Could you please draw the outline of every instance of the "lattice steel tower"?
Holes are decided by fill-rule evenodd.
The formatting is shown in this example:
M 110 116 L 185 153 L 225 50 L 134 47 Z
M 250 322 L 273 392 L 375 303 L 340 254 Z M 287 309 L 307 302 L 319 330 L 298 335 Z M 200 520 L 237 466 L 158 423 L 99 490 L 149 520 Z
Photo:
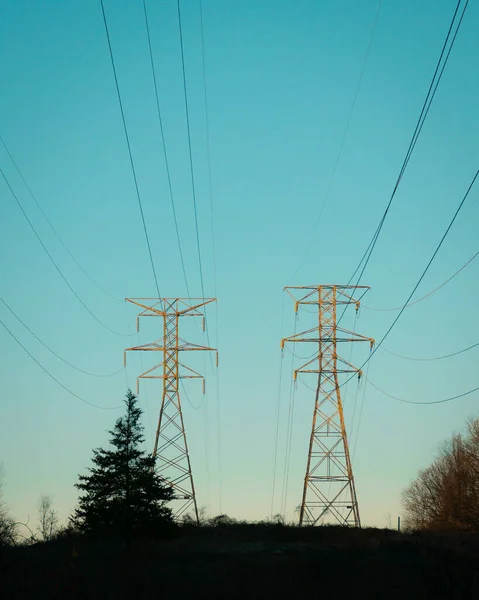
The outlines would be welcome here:
M 364 295 L 370 288 L 365 286 L 316 285 L 284 288 L 295 301 L 295 313 L 303 305 L 318 306 L 318 325 L 312 328 L 282 340 L 281 349 L 287 342 L 315 344 L 318 349 L 309 361 L 294 371 L 294 380 L 301 373 L 316 375 L 317 381 L 312 425 L 300 513 L 300 525 L 316 525 L 321 518 L 332 517 L 334 522 L 360 527 L 360 519 L 341 398 L 339 376 L 343 374 L 357 373 L 360 378 L 362 372 L 337 355 L 337 342 L 369 342 L 371 350 L 375 340 L 339 327 L 337 323 L 337 306 L 354 304 L 359 309 L 360 299 L 353 298 L 354 291 L 360 291 Z
M 204 392 L 204 377 L 179 361 L 179 353 L 187 351 L 216 351 L 216 361 L 218 365 L 218 354 L 216 349 L 187 342 L 179 337 L 179 317 L 201 317 L 204 331 L 205 317 L 199 309 L 217 299 L 175 298 L 127 298 L 126 300 L 142 308 L 137 318 L 137 328 L 139 332 L 139 317 L 161 317 L 163 321 L 163 335 L 154 342 L 125 349 L 125 366 L 127 351 L 162 352 L 162 361 L 140 375 L 137 379 L 137 394 L 140 379 L 163 379 L 163 392 L 158 424 L 153 451 L 153 455 L 157 457 L 157 472 L 168 480 L 169 484 L 173 487 L 175 504 L 174 514 L 176 518 L 193 509 L 198 522 L 198 512 L 193 478 L 180 399 L 179 383 L 181 379 L 202 379 Z

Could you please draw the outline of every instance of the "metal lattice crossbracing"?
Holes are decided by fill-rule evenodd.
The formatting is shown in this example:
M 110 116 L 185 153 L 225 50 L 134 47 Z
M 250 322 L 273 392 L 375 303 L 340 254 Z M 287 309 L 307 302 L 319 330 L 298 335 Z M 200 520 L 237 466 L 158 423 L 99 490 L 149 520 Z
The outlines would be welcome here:
M 337 355 L 337 344 L 343 342 L 368 342 L 371 349 L 375 341 L 337 326 L 337 306 L 354 304 L 359 309 L 360 300 L 352 297 L 355 292 L 364 293 L 370 288 L 363 286 L 317 285 L 319 286 L 291 287 L 284 288 L 295 301 L 295 312 L 299 310 L 301 305 L 318 306 L 318 325 L 308 330 L 282 340 L 281 347 L 288 343 L 307 343 L 317 346 L 317 351 L 309 361 L 294 371 L 294 380 L 301 374 L 312 374 L 317 378 L 312 425 L 300 513 L 300 525 L 315 525 L 327 519 L 340 524 L 360 527 L 360 518 L 340 392 L 340 375 L 355 373 L 360 377 L 362 372 Z
M 163 321 L 163 336 L 152 343 L 125 349 L 125 365 L 126 363 L 126 351 L 161 352 L 162 361 L 140 375 L 137 380 L 137 394 L 139 379 L 163 379 L 163 391 L 158 424 L 153 451 L 153 455 L 157 457 L 156 468 L 158 474 L 165 478 L 174 490 L 174 514 L 177 519 L 192 510 L 198 522 L 198 511 L 193 478 L 180 398 L 179 384 L 181 379 L 202 379 L 204 392 L 204 377 L 179 361 L 180 352 L 193 351 L 214 351 L 218 358 L 217 349 L 189 343 L 179 338 L 179 321 L 181 317 L 201 317 L 204 326 L 204 314 L 199 310 L 216 299 L 151 298 L 125 299 L 142 308 L 137 318 L 137 330 L 140 317 L 161 317 Z

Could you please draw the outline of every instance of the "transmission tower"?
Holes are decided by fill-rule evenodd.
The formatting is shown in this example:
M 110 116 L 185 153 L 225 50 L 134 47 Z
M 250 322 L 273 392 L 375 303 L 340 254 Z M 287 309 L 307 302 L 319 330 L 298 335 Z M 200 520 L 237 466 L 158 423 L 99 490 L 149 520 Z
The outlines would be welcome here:
M 321 518 L 331 518 L 333 522 L 360 527 L 360 518 L 346 431 L 339 382 L 340 375 L 356 373 L 360 379 L 362 372 L 337 355 L 337 344 L 341 342 L 369 342 L 371 350 L 375 340 L 339 327 L 337 323 L 337 306 L 354 304 L 359 310 L 360 300 L 353 298 L 354 291 L 362 292 L 361 298 L 370 288 L 365 286 L 319 285 L 315 286 L 289 286 L 285 289 L 295 302 L 295 313 L 302 305 L 317 306 L 318 314 L 318 326 L 281 340 L 281 349 L 287 343 L 309 343 L 317 346 L 317 351 L 310 360 L 294 371 L 294 381 L 301 374 L 314 374 L 317 379 L 315 394 L 315 403 L 300 513 L 300 525 L 316 525 Z
M 203 332 L 205 327 L 205 318 L 200 309 L 217 299 L 165 298 L 126 298 L 127 301 L 140 307 L 142 311 L 137 315 L 137 331 L 139 331 L 140 317 L 160 317 L 163 322 L 163 335 L 154 342 L 125 349 L 125 366 L 126 364 L 126 351 L 161 352 L 163 360 L 137 377 L 137 394 L 140 379 L 163 379 L 162 399 L 153 452 L 153 456 L 157 457 L 157 473 L 166 479 L 173 489 L 175 502 L 174 517 L 178 518 L 193 508 L 197 523 L 199 518 L 192 472 L 180 399 L 180 379 L 202 379 L 204 394 L 205 384 L 203 376 L 179 361 L 179 353 L 189 351 L 216 351 L 216 364 L 218 364 L 218 354 L 216 349 L 190 343 L 179 337 L 179 321 L 181 317 L 198 317 L 202 318 Z

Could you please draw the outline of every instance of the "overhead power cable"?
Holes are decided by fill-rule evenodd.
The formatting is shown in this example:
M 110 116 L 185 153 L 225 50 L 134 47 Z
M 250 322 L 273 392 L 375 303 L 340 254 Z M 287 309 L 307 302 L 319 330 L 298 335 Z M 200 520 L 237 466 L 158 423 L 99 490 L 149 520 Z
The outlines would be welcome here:
M 287 351 L 291 354 L 296 358 L 302 360 L 308 360 L 312 358 L 318 354 L 318 352 L 316 351 L 306 356 L 302 356 L 295 353 L 290 347 L 286 345 L 285 347 Z
M 218 485 L 219 489 L 218 496 L 218 504 L 219 514 L 223 514 L 222 507 L 223 481 L 222 458 L 222 416 L 220 396 L 220 369 L 216 368 L 216 393 L 215 397 L 216 403 L 217 440 L 217 455 L 218 477 Z M 216 347 L 219 348 L 218 308 L 218 304 L 216 301 L 215 306 L 216 340 Z
M 205 110 L 206 148 L 206 152 L 208 171 L 208 187 L 210 206 L 210 222 L 212 241 L 213 267 L 213 292 L 215 297 L 218 298 L 217 277 L 216 250 L 215 226 L 213 192 L 210 140 L 210 125 L 207 86 L 205 49 L 203 14 L 203 7 L 202 0 L 199 3 L 200 21 L 202 68 L 203 91 Z M 222 514 L 222 462 L 221 457 L 222 453 L 221 444 L 221 416 L 220 381 L 218 368 L 216 370 L 216 425 L 218 465 L 219 511 Z M 219 349 L 219 327 L 218 308 L 216 305 L 215 316 L 216 346 Z M 208 338 L 208 329 L 207 331 L 207 340 Z M 211 353 L 210 360 L 212 361 Z
M 309 252 L 317 230 L 321 220 L 322 215 L 328 201 L 332 186 L 344 147 L 345 141 L 349 130 L 352 117 L 355 108 L 369 56 L 383 0 L 379 0 L 366 51 L 361 68 L 355 91 L 338 151 L 319 213 L 308 242 L 294 274 L 292 280 L 296 277 L 300 270 L 303 263 Z
M 383 347 L 382 349 L 389 354 L 402 359 L 412 361 L 433 361 L 440 360 L 452 357 L 461 354 L 479 346 L 479 342 L 456 352 L 440 356 L 427 358 L 409 357 L 404 355 L 398 354 Z
M 192 190 L 193 205 L 196 236 L 196 241 L 202 297 L 205 299 L 204 283 L 202 259 L 198 219 L 197 203 L 196 198 L 196 190 L 192 152 L 191 129 L 190 125 L 189 108 L 187 88 L 183 38 L 182 20 L 181 15 L 180 0 L 177 0 L 177 6 L 180 44 L 182 71 L 183 86 L 187 132 L 189 160 L 190 174 Z M 207 309 L 205 308 L 205 327 L 208 346 L 211 346 L 209 332 L 208 320 L 206 314 Z M 213 369 L 212 357 L 210 353 L 210 362 Z
M 180 44 L 184 95 L 187 132 L 188 142 L 189 160 L 190 174 L 192 189 L 193 203 L 195 224 L 196 236 L 196 241 L 198 257 L 201 286 L 203 300 L 205 298 L 204 289 L 203 271 L 201 253 L 199 230 L 196 195 L 196 191 L 192 153 L 191 131 L 190 126 L 189 109 L 187 89 L 185 64 L 184 55 L 183 36 L 180 4 L 180 0 L 177 0 L 177 6 Z
M 436 93 L 462 22 L 469 0 L 466 1 L 447 52 L 446 51 L 462 0 L 458 0 L 437 64 L 425 99 L 404 159 L 397 179 L 385 210 L 367 248 L 353 274 L 347 283 L 349 285 L 363 264 L 360 274 L 355 285 L 359 285 L 376 244 L 383 226 L 388 214 L 398 188 L 413 152 Z M 443 57 L 446 52 L 446 55 L 443 62 Z M 344 314 L 344 310 L 341 319 Z
M 426 299 L 435 293 L 443 287 L 453 279 L 461 272 L 479 255 L 479 250 L 458 270 L 454 274 L 441 284 L 431 291 L 425 295 L 420 298 L 409 303 L 406 307 L 407 308 L 416 304 Z M 400 310 L 402 306 L 390 308 L 378 308 L 369 306 L 362 303 L 361 307 L 369 310 L 386 312 Z
M 280 354 L 279 371 L 279 376 L 277 397 L 276 404 L 276 419 L 274 439 L 273 461 L 272 484 L 272 493 L 270 517 L 273 518 L 276 482 L 277 458 L 278 453 L 279 431 L 280 413 L 282 389 L 282 382 L 283 360 L 284 355 L 282 350 Z M 284 291 L 282 297 L 282 302 L 280 326 L 280 339 L 282 339 L 284 312 Z
M 175 202 L 173 192 L 170 169 L 168 156 L 164 132 L 162 114 L 160 105 L 155 63 L 152 48 L 148 14 L 146 0 L 143 0 L 143 4 L 147 36 L 152 76 L 153 80 L 157 112 L 161 135 L 162 145 L 166 169 L 169 193 L 174 222 L 177 241 L 182 269 L 184 279 L 188 298 L 191 298 L 191 295 L 188 282 L 180 236 Z
M 194 405 L 190 398 L 188 394 L 182 378 L 180 378 L 180 381 L 183 392 L 188 402 L 188 403 L 191 407 L 193 409 L 196 411 L 200 409 L 203 405 L 205 400 L 205 395 L 202 401 L 197 405 L 199 406 Z
M 400 311 L 380 341 L 377 343 L 367 359 L 363 363 L 360 368 L 361 369 L 371 360 L 372 356 L 376 353 L 390 333 L 400 318 L 420 284 L 424 278 L 441 247 L 454 223 L 465 202 L 468 197 L 471 190 L 474 185 L 479 174 L 479 168 L 476 172 L 450 222 L 436 248 L 432 256 Z M 345 385 L 354 375 L 345 382 L 341 385 Z
M 204 424 L 203 428 L 204 438 L 205 466 L 206 480 L 207 500 L 208 510 L 211 510 L 211 484 L 210 461 L 210 447 L 209 424 L 208 408 L 209 404 L 208 391 L 207 387 L 204 394 L 203 409 L 203 414 Z M 203 360 L 204 368 L 206 368 L 206 358 L 203 353 Z
M 79 372 L 90 376 L 97 377 L 109 377 L 117 374 L 123 371 L 124 367 L 120 369 L 110 373 L 106 374 L 99 374 L 90 372 L 82 369 L 76 366 L 72 363 L 65 359 L 39 338 L 34 332 L 18 315 L 1 296 L 0 301 L 31 335 L 45 348 L 52 354 L 64 363 L 75 370 Z
M 361 400 L 358 422 L 356 429 L 356 435 L 354 443 L 353 451 L 352 456 L 352 463 L 354 460 L 357 448 L 360 429 L 363 410 L 365 402 L 366 390 L 366 384 L 368 380 L 368 376 L 371 363 L 369 362 L 366 369 L 366 380 L 363 384 L 363 392 Z
M 372 357 L 381 346 L 396 324 L 419 286 L 430 267 L 449 232 L 465 202 L 479 174 L 479 170 L 477 170 L 469 186 L 449 224 L 426 267 L 420 277 L 399 313 L 396 317 L 393 322 L 380 341 L 371 352 L 368 358 L 361 364 L 360 371 L 367 363 L 369 368 L 369 363 Z M 394 399 L 411 404 L 438 404 L 448 402 L 457 399 L 474 392 L 479 388 L 475 389 L 465 393 L 438 401 L 428 402 L 416 402 L 404 400 L 394 397 Z M 354 377 L 354 375 L 349 378 L 340 386 L 344 385 Z M 357 430 L 356 440 L 359 434 L 359 429 Z M 371 385 L 377 388 L 370 380 Z M 382 392 L 384 390 L 378 390 Z
M 72 293 L 91 317 L 107 330 L 119 336 L 128 337 L 132 334 L 123 333 L 115 331 L 107 325 L 99 318 L 93 312 L 85 303 L 69 282 L 43 242 L 40 236 L 25 211 L 17 196 L 5 175 L 4 171 L 0 167 L 0 172 L 11 193 L 15 200 L 23 215 L 44 251 L 60 276 Z
M 356 413 L 358 405 L 358 400 L 360 389 L 360 380 L 358 380 L 356 386 L 353 403 L 353 410 L 349 426 L 347 427 L 348 435 L 350 442 L 352 441 L 352 437 L 354 429 Z
M 351 423 L 351 428 L 354 423 L 354 419 L 356 411 L 357 404 L 359 391 L 359 380 L 354 394 L 353 405 L 353 411 Z M 343 408 L 347 402 L 349 406 L 348 394 L 349 388 L 349 383 L 345 386 L 343 394 L 339 393 L 344 397 L 342 398 Z M 359 310 L 355 310 L 354 322 L 353 323 L 352 331 L 355 336 L 356 333 L 357 323 L 359 316 Z M 348 362 L 349 364 L 353 364 L 352 363 L 353 350 L 356 344 L 350 344 Z
M 206 151 L 208 170 L 208 187 L 210 206 L 210 221 L 212 240 L 213 270 L 213 278 L 214 296 L 218 298 L 217 277 L 216 246 L 215 225 L 214 204 L 213 185 L 211 159 L 210 134 L 210 130 L 209 107 L 207 89 L 206 65 L 204 37 L 203 8 L 202 0 L 199 1 L 200 16 L 201 47 L 202 57 L 202 74 L 205 110 Z M 216 311 L 216 346 L 219 347 L 218 309 Z
M 286 509 L 288 492 L 291 454 L 292 439 L 294 416 L 294 412 L 296 389 L 296 383 L 293 376 L 291 377 L 289 395 L 288 419 L 287 423 L 285 457 L 283 472 L 283 484 L 281 506 L 281 510 L 280 512 L 284 518 Z M 296 334 L 297 326 L 297 312 L 295 316 L 293 338 Z M 294 373 L 295 355 L 293 351 L 292 360 L 292 369 Z
M 119 298 L 111 294 L 96 282 L 77 259 L 68 247 L 50 220 L 24 176 L 18 165 L 2 137 L 0 135 L 0 140 L 6 151 L 12 163 L 29 193 L 31 197 L 47 223 L 55 236 L 73 261 L 82 272 L 98 290 L 110 298 L 117 301 L 124 301 L 123 298 Z
M 416 405 L 433 405 L 445 403 L 464 397 L 473 393 L 479 390 L 479 386 L 473 389 L 463 393 L 450 397 L 435 401 L 424 402 L 418 401 L 412 401 L 403 399 L 389 393 L 383 390 L 373 383 L 372 381 L 368 380 L 371 386 L 373 387 L 378 391 L 390 398 L 404 403 Z
M 62 383 L 45 368 L 28 350 L 13 333 L 0 318 L 0 323 L 10 335 L 17 343 L 40 368 L 54 381 L 62 388 L 66 391 L 71 395 L 81 401 L 81 402 L 93 407 L 104 410 L 117 410 L 122 408 L 122 406 L 112 407 L 106 407 L 95 404 L 83 398 L 74 392 Z
M 154 264 L 150 242 L 139 188 L 131 147 L 126 121 L 119 85 L 114 58 L 106 15 L 103 0 L 100 0 L 104 24 L 108 45 L 116 89 L 127 147 L 134 183 L 137 198 L 141 216 L 142 223 L 150 261 L 155 283 L 159 299 L 161 297 L 156 270 Z
M 212 238 L 213 260 L 214 292 L 216 298 L 217 295 L 217 276 L 216 253 L 215 227 L 214 218 L 214 208 L 213 193 L 212 174 L 211 161 L 210 138 L 209 112 L 208 101 L 206 71 L 205 49 L 204 38 L 203 13 L 202 0 L 199 1 L 200 12 L 201 49 L 202 53 L 202 73 L 204 97 L 205 111 L 206 139 L 206 151 L 208 170 L 208 185 L 210 205 L 211 226 Z
M 470 184 L 446 230 L 442 237 L 426 267 L 414 287 L 408 298 L 386 333 L 380 341 L 375 347 L 371 354 L 370 358 L 378 350 L 397 322 L 403 313 L 410 301 L 426 274 L 435 258 L 462 208 L 479 174 L 479 168 L 475 174 Z
M 303 377 L 299 376 L 298 376 L 297 380 L 299 381 L 307 388 L 311 391 L 315 393 L 316 393 L 317 389 L 317 386 L 313 388 L 312 386 L 307 383 Z

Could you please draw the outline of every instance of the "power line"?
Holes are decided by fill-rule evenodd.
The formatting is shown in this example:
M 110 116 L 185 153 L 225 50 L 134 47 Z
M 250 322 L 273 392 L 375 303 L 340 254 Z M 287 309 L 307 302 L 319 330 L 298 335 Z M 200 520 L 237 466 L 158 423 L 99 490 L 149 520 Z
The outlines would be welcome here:
M 413 361 L 433 361 L 440 360 L 455 356 L 463 353 L 479 346 L 479 342 L 456 352 L 440 356 L 427 358 L 408 357 L 391 351 L 383 347 L 383 351 L 387 352 L 387 353 L 399 358 L 406 360 Z
M 297 388 L 296 384 L 293 385 L 292 397 L 290 401 L 290 424 L 287 445 L 287 458 L 285 468 L 285 478 L 283 494 L 284 494 L 282 511 L 280 512 L 284 515 L 286 511 L 287 505 L 288 492 L 289 484 L 289 479 L 291 456 L 292 439 L 294 416 L 294 410 L 296 390 Z
M 360 281 L 373 251 L 387 215 L 401 180 L 418 139 L 433 100 L 453 46 L 469 0 L 467 0 L 458 25 L 439 75 L 436 81 L 436 76 L 439 70 L 441 63 L 457 14 L 460 4 L 462 0 L 458 0 L 455 11 L 438 60 L 436 66 L 421 112 L 419 117 L 397 180 L 385 211 L 365 253 L 359 263 L 349 282 L 353 279 L 363 260 L 367 256 L 366 261 L 359 276 L 358 281 Z
M 285 454 L 285 460 L 283 474 L 283 483 L 281 507 L 281 515 L 285 515 L 288 491 L 291 451 L 294 414 L 294 409 L 296 389 L 296 384 L 293 376 L 290 383 L 287 429 L 286 436 L 287 434 Z M 297 314 L 295 317 L 293 338 L 296 334 L 297 322 Z M 295 355 L 293 351 L 292 362 L 292 368 L 294 373 L 294 367 Z
M 73 261 L 82 272 L 91 282 L 96 287 L 104 294 L 110 298 L 117 301 L 123 301 L 123 299 L 112 295 L 95 281 L 77 259 L 68 247 L 48 217 L 35 194 L 33 192 L 31 188 L 6 144 L 3 138 L 0 135 L 0 140 L 6 151 L 10 159 L 31 197 L 52 231 L 64 249 Z
M 213 274 L 214 296 L 217 297 L 217 274 L 216 251 L 215 227 L 212 174 L 211 161 L 210 138 L 209 113 L 207 89 L 206 66 L 204 36 L 203 13 L 202 0 L 199 1 L 200 16 L 201 47 L 202 59 L 202 76 L 204 97 L 205 113 L 206 145 L 206 151 L 208 170 L 208 186 L 210 206 L 210 221 L 212 240 L 213 268 Z M 218 340 L 219 333 L 218 324 L 218 310 L 216 310 L 216 347 L 219 347 Z M 209 345 L 208 329 L 206 325 L 207 340 Z M 185 99 L 186 97 L 186 87 L 185 89 Z M 191 144 L 190 146 L 190 154 L 191 152 Z M 197 221 L 196 226 L 198 232 Z
M 371 364 L 372 363 L 368 362 L 366 373 L 366 380 L 364 384 L 362 397 L 361 400 L 360 409 L 356 431 L 356 435 L 354 443 L 353 453 L 352 458 L 352 463 L 354 460 L 357 448 L 359 434 L 364 405 L 365 401 L 366 389 L 366 384 L 368 380 L 369 369 Z
M 379 0 L 374 21 L 371 31 L 369 40 L 352 102 L 342 137 L 340 145 L 335 161 L 318 217 L 315 223 L 310 237 L 302 257 L 299 262 L 296 270 L 292 278 L 293 280 L 299 272 L 302 265 L 305 259 L 308 254 L 324 210 L 327 203 L 335 176 L 340 160 L 354 110 L 368 60 L 380 12 L 382 6 L 383 0 Z
M 150 437 L 151 447 L 154 447 L 154 440 L 152 430 L 150 414 L 149 407 L 149 402 L 147 390 L 147 386 L 145 384 L 144 388 L 145 402 L 145 406 L 147 415 L 148 423 L 148 430 Z M 140 366 L 142 374 L 145 371 L 144 366 L 142 353 L 140 351 L 139 356 Z M 137 342 L 139 346 L 141 342 L 139 330 L 136 332 Z M 125 305 L 126 307 L 126 302 Z M 125 371 L 126 373 L 126 368 Z M 128 385 L 128 380 L 127 383 Z M 129 390 L 129 385 L 128 388 Z
M 198 406 L 194 405 L 189 396 L 185 385 L 182 378 L 180 378 L 181 387 L 184 394 L 191 408 L 196 411 L 203 407 L 205 414 L 204 416 L 205 420 L 204 438 L 205 450 L 205 466 L 207 485 L 207 489 L 208 509 L 211 502 L 210 474 L 209 459 L 209 441 L 206 424 L 207 422 L 207 404 L 208 400 L 207 396 L 207 392 L 203 395 L 203 399 Z
M 278 451 L 279 433 L 280 411 L 281 402 L 282 382 L 283 360 L 284 355 L 282 350 L 280 356 L 279 373 L 278 390 L 276 406 L 276 422 L 274 439 L 275 437 L 273 456 L 272 492 L 271 506 L 270 517 L 273 517 L 276 481 L 277 457 Z M 282 297 L 282 302 L 280 326 L 280 338 L 282 338 L 284 311 L 284 291 Z
M 360 367 L 360 371 L 366 365 L 381 346 L 394 327 L 406 308 L 410 301 L 430 267 L 449 232 L 465 202 L 476 180 L 479 173 L 479 168 L 475 174 L 470 184 L 446 230 L 436 248 L 432 256 L 399 313 L 380 341 L 371 352 L 369 356 Z M 472 391 L 453 397 L 439 401 L 420 403 L 405 401 L 404 402 L 416 404 L 437 404 L 447 402 L 471 393 L 477 390 L 472 390 Z M 345 384 L 354 377 L 352 376 L 346 380 Z M 358 428 L 357 437 L 359 434 L 359 430 Z M 394 398 L 401 401 L 403 400 L 396 398 Z M 370 382 L 374 388 L 375 386 Z
M 203 272 L 199 231 L 196 196 L 196 191 L 192 153 L 191 130 L 190 126 L 189 109 L 187 89 L 185 64 L 182 26 L 180 4 L 180 0 L 177 0 L 177 6 L 180 44 L 182 68 L 183 87 L 184 95 L 186 120 L 187 128 L 188 147 L 189 155 L 189 162 L 192 191 L 194 213 L 196 236 L 196 243 L 198 256 L 201 290 L 203 300 L 205 296 Z M 205 307 L 205 327 L 208 346 L 211 346 L 209 332 L 208 321 L 206 317 L 207 310 Z M 210 354 L 210 362 L 213 369 L 212 356 Z
M 446 230 L 436 248 L 432 256 L 400 311 L 380 341 L 376 344 L 369 357 L 360 367 L 361 370 L 366 365 L 381 346 L 396 324 L 425 276 L 435 258 L 454 223 L 468 196 L 479 174 L 479 168 L 473 177 L 471 182 L 468 187 Z M 345 385 L 352 377 L 351 377 L 341 385 Z
M 316 393 L 317 389 L 312 387 L 307 383 L 306 382 L 301 376 L 298 376 L 298 380 L 307 388 L 311 391 L 315 393 Z
M 200 12 L 201 49 L 202 53 L 202 71 L 204 96 L 205 112 L 207 160 L 208 170 L 208 184 L 210 204 L 211 224 L 212 237 L 213 259 L 214 289 L 215 297 L 217 294 L 217 279 L 216 256 L 215 228 L 214 223 L 214 207 L 213 196 L 212 173 L 211 162 L 210 139 L 209 114 L 206 77 L 206 68 L 205 53 L 204 36 L 203 15 L 202 0 L 199 1 Z
M 149 51 L 155 94 L 158 119 L 159 121 L 169 189 L 171 203 L 183 274 L 188 297 L 191 297 L 186 271 L 178 225 L 176 210 L 172 188 L 171 177 L 167 152 L 163 126 L 154 59 L 152 49 L 151 38 L 146 0 L 143 0 L 143 4 Z M 192 179 L 195 214 L 195 219 L 197 234 L 198 256 L 199 256 L 202 291 L 204 298 L 204 290 L 198 228 L 196 209 L 196 195 L 194 187 L 194 178 L 193 173 L 191 143 L 189 123 L 189 115 L 186 90 L 186 81 L 182 41 L 181 16 L 179 11 L 180 36 L 183 70 L 183 77 L 185 96 L 185 102 L 187 115 L 188 135 L 190 158 L 190 164 Z M 208 421 L 207 416 L 207 405 L 208 401 L 206 397 L 203 403 L 205 414 L 205 445 L 206 467 L 208 486 L 208 498 L 210 494 L 209 451 Z M 202 406 L 195 407 L 191 402 L 185 388 L 183 387 L 186 397 L 191 406 L 196 410 Z M 208 342 L 209 346 L 209 338 L 207 330 Z M 180 11 L 179 5 L 177 10 Z
M 148 43 L 149 52 L 152 76 L 154 85 L 157 112 L 160 128 L 162 144 L 165 162 L 170 199 L 173 215 L 177 241 L 185 284 L 188 298 L 191 298 L 191 295 L 188 282 L 180 236 L 175 202 L 173 193 L 170 169 L 169 162 L 164 133 L 163 122 L 160 104 L 156 74 L 156 70 L 154 60 L 152 48 L 150 31 L 146 0 L 143 0 L 143 4 Z
M 220 371 L 218 367 L 216 370 L 216 405 L 217 435 L 218 472 L 219 493 L 218 497 L 219 507 L 219 513 L 222 514 L 222 485 L 223 480 L 222 467 L 222 439 L 221 435 L 222 431 L 221 424 L 222 423 L 221 416 L 220 387 Z M 219 319 L 218 314 L 218 304 L 216 301 L 215 306 L 216 336 L 217 343 L 215 347 L 219 348 L 219 333 L 218 323 Z
M 312 354 L 305 356 L 299 355 L 297 354 L 287 346 L 285 346 L 286 350 L 296 358 L 303 360 L 307 360 L 312 358 L 317 355 L 317 351 L 312 353 Z
M 358 399 L 360 388 L 360 380 L 358 379 L 354 396 L 353 405 L 353 411 L 350 423 L 350 426 L 348 427 L 348 431 L 351 432 L 351 437 L 354 430 L 355 418 L 358 403 Z
M 77 371 L 84 374 L 95 377 L 109 377 L 117 374 L 123 371 L 124 367 L 118 370 L 111 373 L 105 374 L 100 374 L 94 373 L 81 369 L 68 361 L 55 351 L 38 337 L 34 332 L 18 315 L 1 296 L 0 301 L 32 336 L 44 347 L 51 353 L 64 363 L 72 368 Z
M 132 153 L 128 131 L 121 96 L 114 59 L 107 21 L 103 0 L 100 0 L 102 10 L 103 18 L 110 56 L 121 115 L 125 137 L 127 145 L 131 169 L 133 174 L 134 184 L 142 221 L 145 238 L 147 244 L 149 257 L 157 291 L 159 298 L 161 295 L 159 289 L 158 281 L 153 259 L 149 238 L 142 204 Z
M 62 383 L 45 368 L 27 349 L 0 318 L 0 323 L 16 342 L 41 369 L 54 381 L 61 387 L 71 395 L 87 405 L 104 410 L 117 410 L 123 407 L 120 406 L 114 407 L 106 407 L 94 404 L 83 398 L 71 390 L 66 386 Z
M 354 333 L 355 335 L 356 331 L 357 322 L 359 314 L 359 310 L 358 308 L 355 312 L 354 320 L 352 329 L 353 335 Z M 352 362 L 352 356 L 353 352 L 354 344 L 350 344 L 350 349 L 348 361 L 350 365 Z M 343 406 L 346 404 L 348 388 L 348 384 L 344 388 Z M 355 403 L 357 398 L 357 394 L 355 394 L 354 405 L 354 411 L 355 409 Z M 354 417 L 354 413 L 353 411 L 353 415 Z
M 420 402 L 406 400 L 398 397 L 388 393 L 375 385 L 372 381 L 368 380 L 370 384 L 378 391 L 390 398 L 404 403 L 416 405 L 432 405 L 445 403 L 464 397 L 473 393 L 479 390 L 479 386 L 466 392 L 447 398 L 435 401 L 425 402 L 418 401 Z
M 206 148 L 208 171 L 208 185 L 210 205 L 210 209 L 213 261 L 213 276 L 214 296 L 218 297 L 217 280 L 216 247 L 214 209 L 212 175 L 210 141 L 209 113 L 207 87 L 205 50 L 204 35 L 203 12 L 202 0 L 199 1 L 200 20 L 201 43 L 202 63 L 202 73 L 205 109 L 206 141 Z M 217 441 L 218 463 L 218 478 L 220 491 L 219 496 L 219 511 L 221 514 L 222 484 L 221 447 L 221 420 L 220 397 L 220 388 L 219 373 L 216 369 L 217 381 L 216 392 L 217 414 Z M 218 309 L 216 305 L 215 317 L 216 339 L 216 347 L 219 348 L 219 328 Z M 212 359 L 210 353 L 210 361 Z
M 353 274 L 349 280 L 348 285 L 361 267 L 361 264 L 365 261 L 357 281 L 356 286 L 360 282 L 371 256 L 397 191 L 412 154 L 431 106 L 453 47 L 467 7 L 469 0 L 466 1 L 449 48 L 441 68 L 442 61 L 456 18 L 462 0 L 458 0 L 437 64 L 425 99 L 418 119 L 398 177 L 385 210 L 376 230 L 367 248 Z
M 461 272 L 479 255 L 479 250 L 457 271 L 450 277 L 445 281 L 434 289 L 422 297 L 408 304 L 406 307 L 407 308 L 416 304 L 426 299 L 435 293 L 443 287 L 453 279 Z M 386 312 L 399 310 L 403 307 L 383 308 L 378 308 L 365 305 L 361 304 L 362 307 L 369 310 Z
M 192 298 L 188 282 L 183 254 L 173 193 L 169 163 L 164 133 L 158 89 L 155 66 L 152 49 L 151 38 L 146 0 L 143 0 L 143 4 L 149 51 L 151 68 L 154 86 L 158 120 L 159 120 L 163 150 L 165 161 L 170 198 L 174 221 L 177 241 L 185 284 L 188 298 Z M 208 505 L 210 505 L 210 480 L 209 457 L 209 442 L 208 427 L 207 408 L 208 400 L 206 396 L 204 401 L 197 407 L 192 404 L 184 386 L 183 390 L 187 399 L 189 404 L 196 410 L 203 406 L 205 413 L 205 460 L 208 495 Z M 195 192 L 193 192 L 195 201 L 195 220 L 196 218 L 196 205 Z M 204 297 L 203 279 L 201 279 L 202 283 L 202 292 Z M 191 160 L 191 146 L 190 148 L 190 162 Z M 200 258 L 200 270 L 201 268 L 201 256 Z M 208 336 L 208 346 L 210 340 Z M 198 236 L 197 241 L 199 245 Z
M 124 334 L 116 331 L 111 328 L 95 315 L 89 307 L 85 303 L 69 282 L 43 242 L 35 227 L 29 218 L 7 178 L 0 166 L 0 172 L 10 191 L 25 218 L 38 241 L 47 255 L 49 259 L 64 282 L 76 298 L 93 319 L 94 319 L 103 327 L 109 331 L 119 336 L 128 337 L 132 334 Z
M 202 406 L 204 402 L 203 400 L 198 406 L 195 406 L 190 399 L 185 386 L 181 377 L 180 380 L 183 392 L 191 408 L 195 410 L 199 410 Z
M 379 343 L 375 347 L 368 360 L 372 357 L 373 354 L 377 351 L 391 331 L 401 316 L 426 274 L 435 258 L 454 223 L 468 196 L 479 174 L 479 168 L 475 174 L 453 217 L 450 222 L 437 247 L 427 265 L 399 313 Z
M 200 276 L 202 294 L 203 300 L 205 296 L 204 291 L 204 286 L 202 262 L 201 253 L 199 231 L 196 196 L 196 192 L 193 163 L 189 110 L 185 66 L 183 40 L 182 25 L 181 17 L 180 0 L 177 0 L 177 6 L 179 29 L 181 55 L 184 97 L 188 140 L 189 160 L 194 212 L 196 235 L 196 241 L 198 256 Z
M 211 485 L 210 462 L 210 442 L 208 425 L 209 421 L 208 414 L 208 401 L 207 392 L 205 392 L 206 396 L 205 400 L 203 404 L 204 414 L 204 435 L 205 457 L 205 467 L 206 475 L 207 493 L 208 511 L 212 510 L 211 509 Z
M 273 516 L 275 495 L 276 481 L 277 459 L 278 452 L 279 432 L 280 411 L 281 403 L 282 381 L 283 359 L 283 352 L 281 352 L 279 372 L 279 378 L 277 399 L 276 408 L 276 423 L 274 435 L 273 467 L 272 484 L 272 490 L 271 509 L 270 513 L 271 519 Z

